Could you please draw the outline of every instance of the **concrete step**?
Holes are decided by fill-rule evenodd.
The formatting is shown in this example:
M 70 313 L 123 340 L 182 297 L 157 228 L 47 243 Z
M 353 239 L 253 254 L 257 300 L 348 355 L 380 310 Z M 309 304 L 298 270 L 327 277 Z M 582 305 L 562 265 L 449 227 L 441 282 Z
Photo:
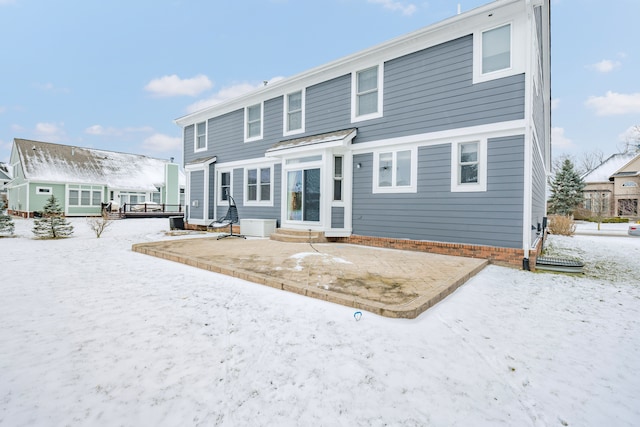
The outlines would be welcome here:
M 328 241 L 322 232 L 303 230 L 298 230 L 277 228 L 275 232 L 269 236 L 271 240 L 293 243 L 324 243 Z

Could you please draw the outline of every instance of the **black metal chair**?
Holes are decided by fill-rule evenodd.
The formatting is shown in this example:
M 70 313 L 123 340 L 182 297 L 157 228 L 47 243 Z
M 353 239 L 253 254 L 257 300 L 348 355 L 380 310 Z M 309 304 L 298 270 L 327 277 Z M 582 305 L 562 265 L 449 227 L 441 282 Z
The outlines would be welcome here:
M 229 234 L 222 234 L 217 237 L 218 240 L 224 238 L 230 237 L 247 238 L 243 235 L 239 234 L 233 234 L 233 224 L 237 224 L 239 221 L 238 210 L 235 201 L 232 196 L 228 195 L 227 198 L 228 198 L 229 206 L 227 212 L 225 216 L 210 223 L 207 228 L 210 229 L 222 228 L 228 225 L 229 227 Z

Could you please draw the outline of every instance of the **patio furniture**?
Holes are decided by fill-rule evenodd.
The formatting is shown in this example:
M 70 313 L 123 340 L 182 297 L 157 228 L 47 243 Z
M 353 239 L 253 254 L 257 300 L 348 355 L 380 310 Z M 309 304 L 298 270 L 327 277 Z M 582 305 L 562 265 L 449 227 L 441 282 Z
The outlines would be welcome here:
M 238 210 L 235 201 L 231 195 L 227 195 L 229 206 L 227 212 L 225 216 L 210 223 L 207 229 L 214 229 L 229 226 L 229 234 L 223 234 L 217 237 L 218 240 L 229 237 L 237 237 L 245 239 L 247 238 L 243 235 L 239 234 L 233 234 L 233 224 L 237 224 L 239 221 Z

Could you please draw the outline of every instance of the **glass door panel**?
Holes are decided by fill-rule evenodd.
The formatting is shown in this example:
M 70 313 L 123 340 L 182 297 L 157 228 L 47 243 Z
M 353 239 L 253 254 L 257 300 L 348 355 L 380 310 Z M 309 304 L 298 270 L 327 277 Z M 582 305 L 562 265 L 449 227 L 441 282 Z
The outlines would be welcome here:
M 287 219 L 290 221 L 305 221 L 320 222 L 320 168 L 311 169 L 288 171 L 287 176 Z

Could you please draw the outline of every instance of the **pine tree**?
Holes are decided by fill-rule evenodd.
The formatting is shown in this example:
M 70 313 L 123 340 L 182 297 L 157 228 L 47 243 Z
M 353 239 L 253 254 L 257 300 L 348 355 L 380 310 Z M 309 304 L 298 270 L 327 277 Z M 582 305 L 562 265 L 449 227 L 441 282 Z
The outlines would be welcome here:
M 0 235 L 12 235 L 14 231 L 15 227 L 11 216 L 5 214 L 5 210 L 6 206 L 4 201 L 0 200 Z
M 64 237 L 69 237 L 73 232 L 73 226 L 66 221 L 56 198 L 52 195 L 47 201 L 41 218 L 36 218 L 34 221 L 34 226 L 32 230 L 35 235 L 40 238 L 50 238 L 52 239 Z
M 574 169 L 574 166 L 570 159 L 565 159 L 560 170 L 556 174 L 555 178 L 551 184 L 551 190 L 552 194 L 549 200 L 549 213 L 564 215 L 571 215 L 578 206 L 583 202 L 584 198 L 583 190 L 586 184 Z

